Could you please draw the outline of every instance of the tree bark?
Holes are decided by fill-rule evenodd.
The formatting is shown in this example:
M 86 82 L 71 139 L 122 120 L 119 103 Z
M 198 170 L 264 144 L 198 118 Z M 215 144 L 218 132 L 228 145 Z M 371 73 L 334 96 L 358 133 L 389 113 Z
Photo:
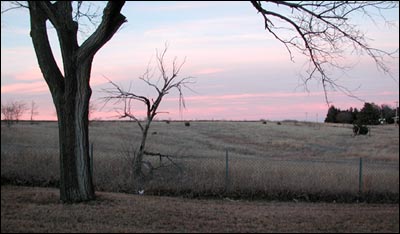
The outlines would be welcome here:
M 142 132 L 142 137 L 140 147 L 134 161 L 134 168 L 133 172 L 134 180 L 134 187 L 136 191 L 137 192 L 143 189 L 144 181 L 144 176 L 142 172 L 142 166 L 143 158 L 145 150 L 147 137 L 150 126 L 152 119 L 147 119 L 147 122 Z
M 31 37 L 40 68 L 52 95 L 53 101 L 57 112 L 59 132 L 60 162 L 60 199 L 65 202 L 78 202 L 91 200 L 95 198 L 92 176 L 90 172 L 88 114 L 89 102 L 91 94 L 91 89 L 89 83 L 92 63 L 95 53 L 114 35 L 117 30 L 125 21 L 125 17 L 119 13 L 125 2 L 121 1 L 109 2 L 104 11 L 103 20 L 95 32 L 79 47 L 77 41 L 78 23 L 73 20 L 71 2 L 65 1 L 57 2 L 53 4 L 47 1 L 30 1 L 29 5 L 31 24 Z M 48 39 L 46 25 L 47 20 L 51 21 L 57 32 L 63 61 L 64 75 L 62 74 L 55 61 Z
M 92 176 L 90 172 L 90 168 L 88 126 L 88 107 L 91 94 L 91 90 L 88 83 L 82 82 L 72 82 L 66 86 L 70 86 L 68 95 L 64 95 L 63 100 L 57 102 L 56 106 L 59 123 L 60 155 L 60 197 L 62 201 L 75 202 L 91 200 L 95 198 Z M 76 78 L 73 80 L 80 81 L 85 80 L 85 73 L 90 72 L 91 61 L 88 61 L 80 66 L 76 71 Z

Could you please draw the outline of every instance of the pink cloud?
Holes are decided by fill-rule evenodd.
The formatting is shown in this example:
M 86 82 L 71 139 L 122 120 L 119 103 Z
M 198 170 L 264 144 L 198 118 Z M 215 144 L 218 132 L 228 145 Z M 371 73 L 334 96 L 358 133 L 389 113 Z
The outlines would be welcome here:
M 1 86 L 1 93 L 37 93 L 48 92 L 49 90 L 47 85 L 44 80 L 42 81 L 35 82 L 29 83 L 18 83 L 14 84 L 6 85 Z
M 221 95 L 212 95 L 192 97 L 186 98 L 187 110 L 183 111 L 182 115 L 184 119 L 220 119 L 233 120 L 256 119 L 256 120 L 264 118 L 269 119 L 294 119 L 293 115 L 298 119 L 305 120 L 305 112 L 314 117 L 317 113 L 321 118 L 325 115 L 328 108 L 327 104 L 323 100 L 323 92 L 313 93 L 291 93 L 278 92 L 274 93 L 259 93 L 253 94 L 247 93 L 243 94 Z M 178 98 L 168 98 L 168 101 L 164 103 L 168 108 L 169 118 L 180 118 L 178 107 Z M 314 97 L 308 98 L 310 96 L 321 96 L 317 101 Z M 171 105 L 176 105 L 176 108 L 171 108 Z
M 377 93 L 376 96 L 399 96 L 399 92 L 384 91 Z
M 35 116 L 32 118 L 36 121 L 45 120 L 57 121 L 57 117 L 55 113 L 54 114 L 48 113 L 50 114 L 40 114 L 39 116 Z M 30 114 L 25 114 L 25 118 L 26 120 L 30 120 Z
M 320 96 L 325 94 L 323 92 L 305 93 L 282 92 L 276 92 L 274 93 L 247 93 L 237 94 L 219 95 L 215 95 L 195 96 L 187 97 L 186 96 L 185 101 L 193 101 L 198 102 L 207 101 L 224 100 L 224 101 L 231 100 L 229 101 L 248 99 L 274 98 L 284 98 L 299 97 Z M 178 98 L 166 98 L 166 100 L 171 101 L 178 101 Z
M 16 80 L 25 81 L 31 81 L 42 80 L 44 79 L 42 74 L 39 68 L 37 66 L 34 68 L 26 68 L 26 70 L 24 70 L 15 74 L 15 78 Z
M 206 69 L 202 69 L 194 73 L 196 74 L 203 75 L 208 74 L 212 74 L 219 73 L 225 71 L 225 69 L 219 68 L 204 68 Z

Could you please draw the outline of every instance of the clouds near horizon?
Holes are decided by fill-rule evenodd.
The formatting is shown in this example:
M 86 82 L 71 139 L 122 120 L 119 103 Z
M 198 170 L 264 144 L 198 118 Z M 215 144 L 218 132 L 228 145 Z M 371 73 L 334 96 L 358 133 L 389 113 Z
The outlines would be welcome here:
M 321 120 L 328 110 L 321 83 L 313 80 L 306 85 L 309 92 L 305 92 L 304 83 L 301 78 L 306 68 L 306 59 L 300 54 L 293 52 L 294 61 L 290 61 L 290 56 L 283 45 L 264 29 L 263 19 L 248 2 L 216 2 L 127 2 L 122 11 L 128 20 L 109 42 L 102 47 L 94 58 L 90 82 L 93 90 L 92 100 L 97 103 L 104 94 L 100 91 L 108 86 L 107 77 L 127 88 L 131 84 L 134 89 L 146 95 L 152 95 L 152 91 L 138 79 L 145 71 L 150 60 L 154 58 L 156 49 L 162 49 L 167 41 L 169 45 L 166 63 L 168 67 L 176 56 L 179 61 L 186 60 L 181 72 L 182 77 L 193 76 L 197 82 L 190 87 L 197 93 L 184 90 L 189 109 L 180 114 L 177 102 L 177 93 L 172 93 L 161 106 L 170 113 L 162 118 L 213 119 L 258 119 L 262 118 L 281 119 L 305 119 L 305 112 L 318 114 Z M 2 40 L 1 91 L 2 99 L 20 99 L 26 102 L 38 101 L 40 114 L 48 119 L 54 109 L 47 86 L 40 72 L 29 36 L 29 21 L 28 12 L 22 10 L 17 13 L 2 14 Z M 352 91 L 357 96 L 366 101 L 392 105 L 399 97 L 398 84 L 399 76 L 398 59 L 387 61 L 393 72 L 392 78 L 377 70 L 374 62 L 366 56 L 359 57 L 349 51 L 348 57 L 341 59 L 340 63 L 352 65 L 351 69 L 344 71 L 329 71 L 337 82 Z M 398 13 L 385 16 L 393 22 L 392 26 L 361 25 L 362 29 L 368 30 L 367 35 L 372 38 L 371 45 L 391 51 L 398 49 L 399 42 Z M 344 108 L 362 106 L 362 102 L 340 93 L 329 90 L 330 101 L 336 106 Z M 57 38 L 54 29 L 49 29 L 55 56 L 62 70 Z M 107 107 L 98 111 L 96 117 L 116 115 L 112 107 Z

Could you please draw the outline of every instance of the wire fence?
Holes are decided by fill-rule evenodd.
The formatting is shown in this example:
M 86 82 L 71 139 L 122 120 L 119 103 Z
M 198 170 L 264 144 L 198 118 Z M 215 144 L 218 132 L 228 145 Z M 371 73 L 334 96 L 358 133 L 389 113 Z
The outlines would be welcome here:
M 399 162 L 391 162 L 375 161 L 359 158 L 328 160 L 309 160 L 277 159 L 254 157 L 232 154 L 225 150 L 220 157 L 172 157 L 167 161 L 161 157 L 149 159 L 155 169 L 146 185 L 146 189 L 153 191 L 174 191 L 180 194 L 188 191 L 192 193 L 231 194 L 250 194 L 255 195 L 287 193 L 306 194 L 351 194 L 374 193 L 382 194 L 389 193 L 399 195 Z
M 146 194 L 210 195 L 217 196 L 257 197 L 270 196 L 279 199 L 286 194 L 291 194 L 308 196 L 314 194 L 327 194 L 334 195 L 349 194 L 354 197 L 360 194 L 391 194 L 391 201 L 398 201 L 399 193 L 399 161 L 381 161 L 362 158 L 331 159 L 327 160 L 319 159 L 283 159 L 240 154 L 222 150 L 218 155 L 190 155 L 184 156 L 146 155 L 144 159 L 146 163 L 145 182 L 144 189 Z M 59 157 L 53 150 L 43 150 L 36 148 L 23 149 L 22 147 L 9 148 L 2 148 L 1 167 L 2 180 L 11 180 L 24 184 L 29 184 L 42 186 L 57 185 L 59 178 Z M 132 160 L 121 155 L 111 157 L 107 154 L 96 154 L 96 148 L 91 160 L 95 189 L 99 191 L 125 192 L 134 193 L 134 189 L 132 167 Z

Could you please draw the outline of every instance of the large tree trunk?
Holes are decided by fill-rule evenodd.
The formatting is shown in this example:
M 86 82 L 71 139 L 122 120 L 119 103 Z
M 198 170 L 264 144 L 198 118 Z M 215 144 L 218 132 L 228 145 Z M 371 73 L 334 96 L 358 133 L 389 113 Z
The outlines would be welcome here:
M 88 132 L 88 108 L 91 91 L 88 84 L 80 84 L 75 81 L 69 91 L 69 97 L 76 97 L 66 99 L 64 94 L 61 100 L 55 102 L 57 111 L 59 130 L 60 152 L 60 197 L 62 201 L 70 202 L 74 202 L 91 200 L 95 198 L 92 175 L 90 173 L 89 143 Z M 80 71 L 78 70 L 77 78 L 73 80 L 81 81 L 85 79 L 79 78 Z
M 88 112 L 91 89 L 89 84 L 92 62 L 95 54 L 115 33 L 125 21 L 125 17 L 119 13 L 125 1 L 117 1 L 109 2 L 104 10 L 101 24 L 91 36 L 79 47 L 77 41 L 78 23 L 73 20 L 71 1 L 60 1 L 53 3 L 46 1 L 30 1 L 29 5 L 31 24 L 31 36 L 39 66 L 50 90 L 57 112 L 59 132 L 60 160 L 60 199 L 65 202 L 77 202 L 95 199 L 92 176 L 90 172 L 88 128 Z M 47 35 L 46 24 L 48 19 L 57 31 L 63 61 L 64 75 L 60 70 L 54 58 Z
M 62 106 L 60 105 L 57 109 L 59 132 L 60 156 L 60 198 L 62 201 L 71 202 L 84 201 L 94 199 L 95 196 L 93 187 L 92 178 L 89 167 L 90 163 L 89 159 L 88 142 L 88 132 L 87 113 L 75 103 L 68 101 Z

